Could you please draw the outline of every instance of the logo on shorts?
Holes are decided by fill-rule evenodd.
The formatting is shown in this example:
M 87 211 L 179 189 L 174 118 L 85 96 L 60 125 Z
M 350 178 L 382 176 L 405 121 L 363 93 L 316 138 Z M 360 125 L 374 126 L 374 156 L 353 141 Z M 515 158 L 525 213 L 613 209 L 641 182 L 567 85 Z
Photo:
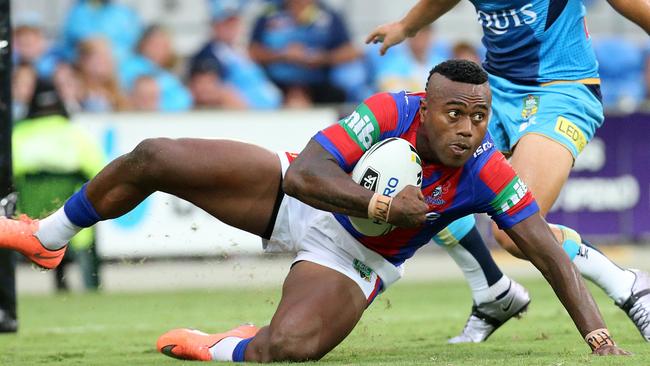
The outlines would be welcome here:
M 523 105 L 523 109 L 521 114 L 523 118 L 527 120 L 532 116 L 537 113 L 540 101 L 540 97 L 529 94 L 524 98 Z
M 379 173 L 373 169 L 369 167 L 364 173 L 360 183 L 363 187 L 372 191 L 376 191 L 377 186 L 379 177 Z
M 359 260 L 355 258 L 353 262 L 354 269 L 359 272 L 361 278 L 367 281 L 367 282 L 371 282 L 371 278 L 372 276 L 373 270 L 365 264 Z
M 587 143 L 587 140 L 584 134 L 575 124 L 571 122 L 567 119 L 559 115 L 555 127 L 555 131 L 559 133 L 569 139 L 576 148 L 578 153 L 579 153 L 583 150 Z

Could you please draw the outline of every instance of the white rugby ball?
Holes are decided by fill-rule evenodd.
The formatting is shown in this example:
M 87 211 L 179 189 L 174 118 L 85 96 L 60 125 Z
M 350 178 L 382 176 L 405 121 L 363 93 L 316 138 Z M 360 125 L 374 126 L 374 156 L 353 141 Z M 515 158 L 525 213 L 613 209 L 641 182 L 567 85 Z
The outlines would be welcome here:
M 406 140 L 399 138 L 389 138 L 374 145 L 361 157 L 352 172 L 352 178 L 355 182 L 372 191 L 388 196 L 393 197 L 408 185 L 421 186 L 422 180 L 422 170 L 420 158 L 415 148 Z M 388 223 L 366 218 L 349 217 L 353 227 L 362 234 L 368 236 L 380 236 L 388 233 L 395 227 Z

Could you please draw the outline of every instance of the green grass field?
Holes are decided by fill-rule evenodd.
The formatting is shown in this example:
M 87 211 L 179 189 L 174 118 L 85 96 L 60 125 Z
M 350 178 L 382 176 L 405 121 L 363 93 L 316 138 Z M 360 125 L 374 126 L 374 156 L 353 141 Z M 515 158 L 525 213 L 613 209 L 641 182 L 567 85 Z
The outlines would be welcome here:
M 535 280 L 522 282 L 530 289 L 533 301 L 524 319 L 508 323 L 483 344 L 453 346 L 445 344 L 447 338 L 456 334 L 462 327 L 470 309 L 467 286 L 462 282 L 398 283 L 374 303 L 350 336 L 320 362 L 336 365 L 631 365 L 650 365 L 650 345 L 645 343 L 626 316 L 598 290 L 594 290 L 609 327 L 618 343 L 635 354 L 631 357 L 597 357 L 589 355 L 587 346 L 580 338 L 571 321 L 545 282 Z M 53 296 L 22 296 L 19 300 L 20 332 L 16 335 L 0 335 L 0 365 L 180 365 L 185 363 L 156 353 L 155 342 L 160 334 L 171 328 L 190 326 L 210 332 L 222 331 L 244 322 L 264 324 L 270 319 L 279 297 L 279 288 L 273 289 L 218 290 L 163 292 L 139 294 L 76 294 Z

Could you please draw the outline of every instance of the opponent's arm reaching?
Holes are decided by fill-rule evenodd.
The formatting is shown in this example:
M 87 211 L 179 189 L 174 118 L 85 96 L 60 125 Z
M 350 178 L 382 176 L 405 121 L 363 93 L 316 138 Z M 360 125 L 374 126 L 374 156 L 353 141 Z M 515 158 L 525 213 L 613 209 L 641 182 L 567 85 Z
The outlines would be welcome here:
M 324 149 L 319 143 L 312 139 L 301 153 L 292 163 L 286 173 L 283 183 L 285 193 L 321 210 L 336 212 L 352 216 L 363 217 L 369 217 L 368 206 L 373 195 L 371 191 L 354 182 L 351 178 L 338 164 L 334 156 Z M 420 189 L 414 186 L 408 186 L 394 197 L 391 204 L 388 220 L 391 224 L 402 227 L 416 227 L 425 222 L 428 208 Z
M 544 219 L 537 213 L 510 228 L 505 230 L 519 248 L 538 269 L 551 285 L 559 299 L 567 310 L 581 334 L 592 349 L 594 354 L 603 355 L 629 355 L 628 351 L 618 348 L 610 337 L 598 308 L 580 275 L 575 268 L 556 240 Z
M 460 0 L 420 0 L 417 4 L 412 7 L 404 18 L 399 21 L 382 25 L 376 28 L 366 39 L 366 43 L 382 43 L 379 54 L 384 55 L 390 47 L 399 43 L 408 37 L 412 37 L 422 28 L 427 25 L 432 23 L 441 16 L 458 4 Z
M 608 0 L 609 4 L 619 13 L 642 28 L 646 33 L 650 34 L 650 1 L 646 0 Z

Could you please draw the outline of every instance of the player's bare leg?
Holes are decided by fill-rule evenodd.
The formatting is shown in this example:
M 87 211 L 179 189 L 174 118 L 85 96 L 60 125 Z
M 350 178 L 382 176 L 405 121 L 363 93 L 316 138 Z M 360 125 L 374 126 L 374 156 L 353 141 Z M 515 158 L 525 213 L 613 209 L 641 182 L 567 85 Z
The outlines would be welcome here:
M 255 362 L 296 361 L 318 360 L 343 341 L 357 323 L 367 306 L 366 297 L 356 283 L 346 276 L 332 269 L 307 261 L 301 261 L 293 266 L 284 282 L 282 297 L 277 309 L 269 325 L 258 330 L 250 327 L 239 327 L 230 332 L 218 334 L 208 334 L 186 329 L 173 330 L 163 335 L 158 341 L 158 350 L 172 357 L 193 360 L 240 361 Z
M 279 159 L 275 153 L 254 145 L 228 140 L 176 139 L 157 138 L 143 141 L 131 152 L 116 159 L 106 167 L 81 190 L 73 195 L 62 208 L 39 222 L 29 221 L 5 220 L 0 224 L 0 246 L 24 242 L 30 246 L 11 248 L 21 251 L 33 260 L 62 255 L 63 247 L 81 228 L 91 226 L 101 220 L 118 217 L 130 211 L 149 195 L 156 191 L 167 192 L 189 201 L 225 223 L 258 235 L 264 234 L 270 221 L 281 182 L 281 168 Z M 54 268 L 58 263 L 55 258 L 46 263 L 48 268 Z
M 367 306 L 367 299 L 357 284 L 346 276 L 332 269 L 310 262 L 303 261 L 294 265 L 284 283 L 282 298 L 269 326 L 262 328 L 246 350 L 245 361 L 267 362 L 272 361 L 293 361 L 318 360 L 344 340 L 358 322 Z
M 262 235 L 271 217 L 281 178 L 280 161 L 275 153 L 255 145 L 229 140 L 183 139 L 177 140 L 161 138 L 144 140 L 131 152 L 115 160 L 90 181 L 87 187 L 87 196 L 97 212 L 103 219 L 116 218 L 126 213 L 155 191 L 162 191 L 189 201 L 225 223 L 257 235 Z
M 645 339 L 650 341 L 650 276 L 644 272 L 627 270 L 619 267 L 597 250 L 584 242 L 575 230 L 557 225 L 550 225 L 558 240 L 583 276 L 597 284 L 625 311 L 635 324 Z M 573 164 L 573 156 L 562 144 L 541 135 L 527 134 L 520 139 L 511 158 L 512 166 L 534 195 L 544 217 L 549 211 L 567 180 Z M 526 259 L 505 233 L 493 225 L 495 236 L 500 245 L 517 257 Z

